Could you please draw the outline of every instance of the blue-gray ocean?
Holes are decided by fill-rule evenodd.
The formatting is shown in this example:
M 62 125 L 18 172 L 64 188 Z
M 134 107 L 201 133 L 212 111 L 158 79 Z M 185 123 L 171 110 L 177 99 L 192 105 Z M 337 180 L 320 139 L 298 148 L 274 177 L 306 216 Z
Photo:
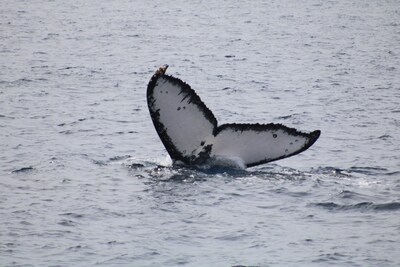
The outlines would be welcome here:
M 1 0 L 0 8 L 0 266 L 400 266 L 400 2 L 396 0 L 362 0 L 202 1 L 124 1 Z M 215 115 L 219 122 L 280 123 L 303 131 L 322 130 L 322 136 L 309 150 L 290 158 L 243 170 L 200 171 L 181 167 L 173 167 L 150 119 L 146 101 L 146 86 L 153 72 L 162 64 L 169 64 L 168 73 L 189 83 Z

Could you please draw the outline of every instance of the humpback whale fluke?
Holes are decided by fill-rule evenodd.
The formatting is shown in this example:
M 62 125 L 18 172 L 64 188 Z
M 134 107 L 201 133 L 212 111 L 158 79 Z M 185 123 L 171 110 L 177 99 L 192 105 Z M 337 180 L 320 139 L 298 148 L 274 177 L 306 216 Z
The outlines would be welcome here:
M 151 117 L 156 130 L 163 144 L 174 162 L 179 161 L 189 165 L 209 164 L 214 159 L 240 160 L 245 167 L 249 167 L 281 159 L 295 155 L 304 151 L 314 144 L 321 134 L 319 130 L 308 133 L 301 132 L 295 129 L 279 124 L 236 124 L 224 124 L 219 126 L 215 117 L 192 88 L 188 84 L 177 78 L 165 74 L 168 65 L 164 65 L 157 70 L 150 80 L 147 89 L 147 101 Z

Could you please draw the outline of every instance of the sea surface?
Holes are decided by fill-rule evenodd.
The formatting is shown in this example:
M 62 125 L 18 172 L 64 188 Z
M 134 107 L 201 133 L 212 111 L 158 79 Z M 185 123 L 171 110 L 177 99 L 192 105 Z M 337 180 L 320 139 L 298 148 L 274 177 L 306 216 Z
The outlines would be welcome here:
M 400 266 L 400 2 L 396 0 L 360 0 L 182 1 L 77 1 L 1 0 L 0 9 L 0 266 Z M 146 86 L 154 71 L 162 64 L 170 64 L 167 73 L 188 82 L 215 115 L 220 123 L 281 123 L 303 131 L 322 130 L 321 138 L 308 150 L 290 158 L 244 170 L 226 169 L 199 170 L 173 166 L 152 124 L 146 104 Z

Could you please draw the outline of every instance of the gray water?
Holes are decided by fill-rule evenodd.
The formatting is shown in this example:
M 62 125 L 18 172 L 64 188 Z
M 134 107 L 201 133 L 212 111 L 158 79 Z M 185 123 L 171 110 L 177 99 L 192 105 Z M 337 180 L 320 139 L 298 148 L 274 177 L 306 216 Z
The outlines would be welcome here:
M 361 266 L 400 266 L 400 4 L 398 0 L 343 1 L 146 1 L 20 1 L 2 0 L 0 7 L 0 266 Z M 145 90 L 152 73 L 162 64 L 170 64 L 169 73 L 190 83 L 220 122 L 279 123 L 305 131 L 320 129 L 322 136 L 309 150 L 294 157 L 241 171 L 225 169 L 200 171 L 171 166 L 165 150 L 154 129 L 146 105 Z

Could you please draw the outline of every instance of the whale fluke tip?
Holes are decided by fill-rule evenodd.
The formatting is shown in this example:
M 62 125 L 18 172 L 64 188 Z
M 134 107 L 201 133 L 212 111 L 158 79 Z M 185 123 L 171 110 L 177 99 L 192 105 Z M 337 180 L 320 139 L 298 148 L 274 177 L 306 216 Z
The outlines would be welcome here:
M 156 75 L 164 75 L 168 67 L 168 66 L 169 65 L 165 64 L 160 67 L 158 69 L 155 74 Z

